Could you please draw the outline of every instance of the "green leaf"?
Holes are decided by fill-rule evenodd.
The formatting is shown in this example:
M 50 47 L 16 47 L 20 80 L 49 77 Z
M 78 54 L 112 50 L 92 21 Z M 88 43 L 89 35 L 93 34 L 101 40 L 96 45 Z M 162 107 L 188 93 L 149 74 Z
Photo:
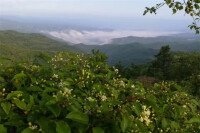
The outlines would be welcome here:
M 43 133 L 55 133 L 56 131 L 56 126 L 53 122 L 49 121 L 51 120 L 45 117 L 43 117 L 41 118 L 37 121 L 38 126 L 39 125 L 43 132 L 41 133 L 45 132 Z
M 25 84 L 27 77 L 23 72 L 20 73 L 15 75 L 13 79 L 12 78 L 13 82 L 13 85 L 18 89 L 20 89 L 22 85 L 26 85 Z
M 15 91 L 10 93 L 9 93 L 6 98 L 8 100 L 12 98 L 13 97 L 17 96 L 19 94 L 23 94 L 23 92 L 21 91 Z
M 173 9 L 173 14 L 174 14 L 178 11 L 176 9 Z
M 0 82 L 4 83 L 3 82 L 5 81 L 3 77 L 0 77 Z
M 11 107 L 11 103 L 7 102 L 5 103 L 1 103 L 1 106 L 7 115 L 9 114 Z
M 194 117 L 190 119 L 187 123 L 200 123 L 200 117 Z
M 155 96 L 151 95 L 147 96 L 147 98 L 143 101 L 145 102 L 147 106 L 151 106 L 155 112 L 158 112 L 159 111 L 158 106 L 156 102 L 157 102 L 157 98 Z
M 29 104 L 27 105 L 27 109 L 30 110 L 31 110 L 31 106 L 32 107 L 34 103 L 34 99 L 33 96 L 30 96 Z
M 88 124 L 89 120 L 88 116 L 87 115 L 80 112 L 73 112 L 69 113 L 66 117 L 67 118 L 80 123 L 84 124 Z
M 27 128 L 25 129 L 20 133 L 36 133 L 36 131 L 29 128 Z
M 24 126 L 26 124 L 21 120 L 13 120 L 11 121 L 5 122 L 4 125 L 9 126 L 16 126 L 14 127 Z M 16 117 L 15 115 L 14 117 Z
M 141 122 L 138 120 L 136 122 L 138 126 L 138 127 L 142 132 L 143 133 L 147 133 L 148 132 L 148 128 Z
M 56 122 L 56 132 L 59 133 L 71 133 L 71 131 L 69 125 L 67 123 L 63 121 L 58 121 L 60 122 Z
M 122 131 L 122 132 L 126 132 L 126 129 L 129 127 L 130 121 L 127 115 L 125 115 L 125 117 L 124 115 L 120 124 Z
M 171 0 L 166 0 L 166 4 L 170 4 L 171 2 Z
M 174 129 L 179 129 L 180 127 L 179 123 L 175 122 L 176 121 L 171 121 L 171 128 Z
M 32 86 L 28 88 L 26 88 L 27 91 L 38 92 L 43 91 L 40 87 L 36 86 Z
M 102 128 L 98 127 L 95 127 L 92 129 L 93 133 L 104 133 L 104 130 Z
M 50 105 L 52 106 L 47 106 L 50 111 L 56 116 L 54 117 L 58 117 L 60 114 L 61 110 L 60 106 L 56 105 Z
M 23 101 L 18 100 L 20 99 L 16 99 L 12 102 L 16 104 L 16 106 L 23 110 L 27 110 L 27 106 L 25 102 Z
M 162 128 L 165 129 L 168 127 L 168 123 L 169 124 L 167 119 L 165 118 L 163 118 L 162 121 Z
M 195 0 L 196 3 L 200 3 L 200 0 Z
M 0 124 L 0 133 L 7 133 L 7 128 L 5 127 L 3 126 L 5 125 Z
M 196 34 L 199 34 L 199 30 L 196 30 Z
M 140 116 L 141 112 L 142 112 L 141 107 L 141 105 L 139 103 L 135 102 L 134 101 L 134 105 L 132 109 L 133 109 L 133 111 L 138 115 L 136 116 Z

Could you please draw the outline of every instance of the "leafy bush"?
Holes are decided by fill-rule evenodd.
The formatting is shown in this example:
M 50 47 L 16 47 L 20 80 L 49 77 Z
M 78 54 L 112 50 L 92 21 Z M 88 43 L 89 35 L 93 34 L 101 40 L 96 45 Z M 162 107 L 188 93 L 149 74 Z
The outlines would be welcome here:
M 37 64 L 30 65 L 23 63 L 16 64 L 8 67 L 0 66 L 0 131 L 2 133 L 62 133 L 91 133 L 102 133 L 106 132 L 110 133 L 127 132 L 178 132 L 200 132 L 200 124 L 199 103 L 190 96 L 183 92 L 179 86 L 172 82 L 168 83 L 164 82 L 154 85 L 152 88 L 144 89 L 141 83 L 137 82 L 133 84 L 132 81 L 122 78 L 118 74 L 118 70 L 106 64 L 105 62 L 107 58 L 103 54 L 93 51 L 93 55 L 89 55 L 71 54 L 62 52 L 51 60 L 47 60 L 45 64 L 41 65 Z

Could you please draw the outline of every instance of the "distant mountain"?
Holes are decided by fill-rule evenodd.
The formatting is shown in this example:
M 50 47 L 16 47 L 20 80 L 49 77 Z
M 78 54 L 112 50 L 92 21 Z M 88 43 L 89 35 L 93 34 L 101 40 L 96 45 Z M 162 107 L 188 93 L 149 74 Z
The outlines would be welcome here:
M 132 37 L 134 36 L 113 39 L 112 44 L 98 45 L 92 45 L 78 44 L 73 46 L 66 42 L 55 40 L 55 38 L 48 38 L 47 36 L 35 33 L 21 33 L 14 31 L 0 31 L 0 57 L 9 57 L 13 59 L 17 58 L 19 59 L 23 59 L 31 55 L 32 56 L 42 53 L 54 54 L 56 52 L 61 51 L 78 52 L 82 52 L 91 53 L 92 49 L 99 50 L 104 53 L 109 57 L 107 62 L 111 65 L 114 65 L 120 61 L 126 66 L 130 65 L 131 63 L 140 64 L 148 62 L 154 59 L 154 55 L 156 55 L 161 47 L 169 44 L 173 51 L 200 51 L 200 37 L 189 34 L 180 34 L 171 36 L 149 37 Z
M 104 53 L 110 58 L 108 58 L 108 62 L 110 65 L 114 65 L 120 61 L 126 66 L 130 65 L 131 63 L 140 64 L 147 62 L 148 62 L 154 59 L 154 54 L 155 56 L 158 52 L 158 50 L 153 49 L 144 47 L 142 44 L 136 43 L 131 43 L 133 44 L 114 45 L 110 44 L 106 45 L 89 45 L 79 44 L 74 46 L 88 53 L 90 53 L 92 49 L 99 50 Z
M 74 45 L 78 48 L 86 52 L 90 52 L 93 49 L 98 49 L 109 57 L 108 62 L 109 64 L 113 65 L 120 61 L 122 61 L 123 64 L 127 66 L 131 64 L 131 63 L 140 64 L 150 61 L 154 59 L 154 55 L 156 55 L 161 47 L 166 45 L 170 45 L 172 51 L 200 51 L 200 37 L 199 35 L 189 34 L 183 33 L 185 34 L 178 34 L 169 36 L 149 37 L 136 37 L 132 36 L 120 38 L 114 38 L 110 44 L 100 45 L 83 45 L 85 44 Z
M 74 25 L 76 24 L 64 22 L 60 21 L 63 23 L 53 22 L 52 20 L 44 19 L 44 20 L 40 18 L 18 17 L 6 17 L 0 16 L 0 30 L 12 30 L 20 32 L 29 33 L 45 33 L 51 31 L 65 31 L 73 29 L 73 30 L 80 31 L 88 31 L 105 30 L 110 30 L 108 29 L 102 29 L 86 26 Z
M 197 35 L 185 33 L 183 34 L 177 34 L 169 36 L 165 36 L 151 37 L 137 37 L 131 36 L 127 37 L 119 38 L 112 39 L 112 40 L 111 44 L 116 45 L 120 45 L 132 43 L 138 43 L 143 44 L 143 46 L 154 49 L 160 49 L 160 47 L 166 45 L 170 45 L 171 49 L 177 51 L 200 51 L 200 35 Z
M 82 52 L 81 50 L 75 47 L 68 45 L 68 43 L 64 42 L 60 42 L 49 38 L 43 35 L 34 33 L 29 33 L 31 34 L 26 33 L 22 33 L 14 31 L 0 31 L 0 57 L 6 57 L 14 59 L 23 59 L 28 57 L 26 56 L 30 56 L 42 53 L 53 53 L 61 51 L 76 52 Z

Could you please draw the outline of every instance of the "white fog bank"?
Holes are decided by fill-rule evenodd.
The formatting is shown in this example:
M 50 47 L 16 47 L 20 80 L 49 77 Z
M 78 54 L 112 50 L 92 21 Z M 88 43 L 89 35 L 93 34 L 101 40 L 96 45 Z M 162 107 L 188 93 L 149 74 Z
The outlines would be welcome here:
M 150 37 L 163 36 L 167 36 L 171 34 L 176 34 L 179 32 L 166 32 L 148 31 L 126 31 L 128 30 L 120 31 L 116 31 L 118 30 L 112 31 L 81 31 L 73 30 L 69 30 L 67 31 L 52 31 L 47 33 L 51 35 L 52 36 L 61 39 L 65 41 L 71 42 L 75 44 L 84 43 L 84 44 L 93 45 L 99 45 L 106 44 L 110 43 L 113 38 L 118 38 L 130 36 L 143 37 Z

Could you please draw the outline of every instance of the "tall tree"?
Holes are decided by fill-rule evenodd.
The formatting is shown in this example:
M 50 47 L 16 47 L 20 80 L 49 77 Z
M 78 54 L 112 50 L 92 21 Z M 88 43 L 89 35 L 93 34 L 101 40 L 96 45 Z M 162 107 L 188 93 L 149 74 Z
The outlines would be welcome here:
M 171 54 L 169 45 L 161 47 L 160 51 L 156 56 L 155 54 L 156 60 L 152 63 L 152 67 L 154 68 L 154 76 L 164 80 L 168 80 L 169 79 L 170 71 L 170 67 L 172 63 L 172 54 Z

